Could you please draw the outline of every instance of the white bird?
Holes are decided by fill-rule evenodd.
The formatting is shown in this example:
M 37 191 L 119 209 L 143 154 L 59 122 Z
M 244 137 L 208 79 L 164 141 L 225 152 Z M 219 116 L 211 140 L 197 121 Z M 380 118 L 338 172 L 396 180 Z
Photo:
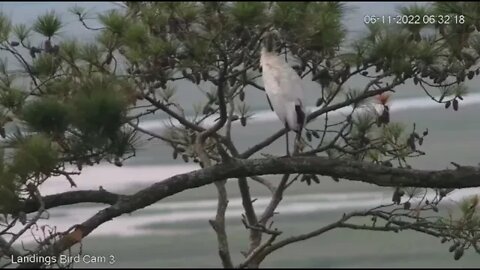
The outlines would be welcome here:
M 291 67 L 276 53 L 275 46 L 275 38 L 279 36 L 277 31 L 268 31 L 263 37 L 263 46 L 261 52 L 260 62 L 262 69 L 262 75 L 264 86 L 271 109 L 276 113 L 278 117 L 284 124 L 287 130 L 286 135 L 286 143 L 287 155 L 290 156 L 289 150 L 288 133 L 291 130 L 297 132 L 297 141 L 301 136 L 301 132 L 305 123 L 304 94 L 304 90 L 302 84 L 302 80 L 295 70 Z

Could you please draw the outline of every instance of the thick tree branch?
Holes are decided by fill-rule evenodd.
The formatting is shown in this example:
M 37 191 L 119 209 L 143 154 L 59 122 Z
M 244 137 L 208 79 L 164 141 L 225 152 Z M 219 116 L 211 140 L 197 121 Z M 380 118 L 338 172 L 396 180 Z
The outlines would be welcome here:
M 81 203 L 99 203 L 112 205 L 116 203 L 123 195 L 113 193 L 103 190 L 86 190 L 84 191 L 71 191 L 42 197 L 45 206 L 45 210 L 57 207 Z M 28 213 L 36 212 L 40 206 L 38 200 L 30 199 L 25 201 L 23 206 L 20 208 L 23 212 Z
M 480 186 L 480 168 L 470 167 L 461 167 L 461 169 L 451 169 L 435 171 L 395 168 L 365 162 L 337 159 L 331 159 L 324 157 L 297 157 L 266 159 L 237 160 L 212 166 L 204 169 L 174 176 L 152 185 L 132 195 L 124 197 L 112 206 L 102 210 L 88 220 L 81 224 L 82 236 L 86 236 L 103 223 L 121 215 L 143 208 L 165 198 L 188 189 L 196 188 L 229 178 L 246 177 L 257 175 L 305 173 L 332 176 L 383 186 L 390 186 L 394 187 L 402 186 L 438 188 L 464 188 Z M 55 254 L 72 246 L 60 241 L 48 249 L 44 254 Z

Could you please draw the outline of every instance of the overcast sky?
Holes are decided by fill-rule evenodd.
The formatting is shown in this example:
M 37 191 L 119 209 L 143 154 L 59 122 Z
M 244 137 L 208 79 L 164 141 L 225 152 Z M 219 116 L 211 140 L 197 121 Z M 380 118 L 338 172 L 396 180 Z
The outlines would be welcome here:
M 96 16 L 96 13 L 103 12 L 113 8 L 117 8 L 117 6 L 111 2 L 34 2 L 0 2 L 0 8 L 5 14 L 9 16 L 14 24 L 19 23 L 24 23 L 28 26 L 32 25 L 36 17 L 48 11 L 53 10 L 60 15 L 65 26 L 62 31 L 61 36 L 68 37 L 85 38 L 86 36 L 93 37 L 92 35 L 87 35 L 88 31 L 82 27 L 74 15 L 67 11 L 68 9 L 76 5 L 84 7 L 88 10 L 92 10 L 92 15 Z
M 12 19 L 13 23 L 24 23 L 29 26 L 33 23 L 36 17 L 48 11 L 53 10 L 62 17 L 62 21 L 65 25 L 61 34 L 61 38 L 76 38 L 82 41 L 93 41 L 94 36 L 91 31 L 85 29 L 78 21 L 73 14 L 69 13 L 68 10 L 71 6 L 77 5 L 92 11 L 91 16 L 96 17 L 97 13 L 101 13 L 111 9 L 118 8 L 118 6 L 112 2 L 16 2 L 0 2 L 0 10 L 2 10 Z M 351 8 L 351 12 L 347 12 L 344 23 L 350 33 L 354 36 L 366 28 L 362 19 L 368 15 L 382 15 L 395 14 L 396 7 L 407 4 L 407 2 L 347 2 L 347 7 Z M 192 90 L 184 93 L 177 91 L 176 97 L 178 102 L 184 102 L 189 104 L 195 99 L 192 95 Z M 18 62 L 14 60 L 10 61 L 11 56 L 7 55 L 9 62 L 9 67 L 15 69 Z M 0 52 L 0 58 L 4 58 L 6 53 Z M 258 94 L 259 101 L 265 97 L 262 95 Z M 198 93 L 198 98 L 202 98 L 202 94 Z M 88 23 L 92 26 L 93 21 Z M 185 87 L 177 87 L 182 89 Z M 187 87 L 184 89 L 191 89 Z
M 82 37 L 87 33 L 78 22 L 73 15 L 68 12 L 68 8 L 77 5 L 84 7 L 92 11 L 92 14 L 119 7 L 112 2 L 24 2 L 0 2 L 0 8 L 12 19 L 13 23 L 25 23 L 29 26 L 38 15 L 50 10 L 54 10 L 63 17 L 62 19 L 66 25 L 63 32 L 64 37 L 69 36 Z M 409 2 L 347 2 L 347 6 L 352 7 L 354 12 L 349 12 L 347 18 L 345 18 L 345 24 L 350 32 L 354 33 L 360 31 L 364 28 L 363 17 L 367 15 L 381 15 L 394 14 L 397 6 L 406 4 Z

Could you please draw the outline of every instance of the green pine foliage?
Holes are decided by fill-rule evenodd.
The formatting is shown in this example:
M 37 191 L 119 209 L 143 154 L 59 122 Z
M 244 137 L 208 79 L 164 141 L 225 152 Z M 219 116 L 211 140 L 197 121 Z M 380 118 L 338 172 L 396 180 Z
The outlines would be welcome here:
M 45 13 L 47 14 L 40 15 L 34 23 L 32 29 L 36 32 L 46 37 L 50 38 L 58 34 L 60 29 L 62 28 L 63 24 L 59 16 L 52 10 L 52 11 Z
M 19 180 L 24 183 L 31 177 L 39 178 L 42 177 L 49 176 L 56 167 L 58 162 L 59 154 L 51 139 L 48 136 L 40 134 L 37 134 L 27 137 L 16 145 L 16 150 L 10 166 L 10 170 L 17 175 Z
M 0 90 L 0 103 L 4 108 L 9 110 L 13 112 L 19 112 L 23 105 L 27 94 L 23 91 L 19 89 L 15 88 L 8 87 L 4 86 L 2 90 Z
M 46 97 L 29 103 L 23 107 L 23 109 L 21 117 L 32 130 L 56 136 L 61 136 L 67 129 L 70 123 L 70 119 L 68 118 L 69 108 L 63 103 L 58 100 L 51 97 Z
M 12 26 L 10 19 L 8 18 L 6 14 L 2 11 L 1 13 L 0 11 L 0 42 L 3 42 L 7 40 L 9 36 Z
M 55 56 L 51 54 L 41 54 L 33 60 L 33 64 L 31 68 L 33 73 L 40 78 L 49 78 L 55 75 L 60 65 L 59 59 Z
M 10 171 L 5 161 L 5 152 L 3 148 L 0 148 L 0 214 L 12 212 L 16 212 L 14 210 L 19 200 L 18 192 L 21 185 L 19 181 L 16 181 L 15 175 Z
M 72 105 L 73 105 L 72 116 L 73 124 L 84 134 L 88 136 L 95 136 L 108 137 L 113 135 L 123 123 L 123 119 L 125 116 L 125 103 L 123 99 L 115 94 L 116 93 L 99 91 L 100 92 L 84 93 L 80 93 L 73 98 Z

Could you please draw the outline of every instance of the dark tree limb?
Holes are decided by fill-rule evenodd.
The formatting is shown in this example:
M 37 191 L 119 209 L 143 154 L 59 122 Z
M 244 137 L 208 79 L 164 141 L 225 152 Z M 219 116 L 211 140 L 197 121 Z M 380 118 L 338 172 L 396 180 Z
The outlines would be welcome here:
M 383 186 L 388 186 L 392 187 L 403 186 L 431 188 L 464 188 L 480 186 L 480 168 L 472 167 L 462 167 L 462 169 L 449 169 L 436 171 L 395 168 L 364 162 L 338 159 L 332 159 L 324 157 L 296 157 L 269 159 L 236 160 L 216 165 L 200 170 L 174 176 L 152 185 L 132 195 L 123 197 L 113 205 L 100 211 L 92 217 L 81 224 L 83 238 L 103 223 L 121 215 L 141 209 L 165 198 L 186 190 L 210 184 L 216 181 L 220 181 L 231 178 L 246 177 L 257 175 L 305 173 L 331 176 Z M 40 255 L 56 254 L 72 246 L 60 240 Z M 31 267 L 36 265 L 27 265 Z
M 459 169 L 431 171 L 388 167 L 371 163 L 339 159 L 337 160 L 324 157 L 312 157 L 297 157 L 270 159 L 234 160 L 226 164 L 215 165 L 205 169 L 177 175 L 155 184 L 143 191 L 149 194 L 149 190 L 153 193 L 165 188 L 169 190 L 168 194 L 160 195 L 154 202 L 187 189 L 203 186 L 226 178 L 247 177 L 262 175 L 292 173 L 302 173 L 319 174 L 327 176 L 331 176 L 383 186 L 393 186 L 436 188 L 467 188 L 480 186 L 480 168 L 463 166 Z M 83 191 L 71 191 L 42 197 L 46 209 L 80 203 L 101 203 L 113 205 L 122 198 L 131 200 L 132 196 L 115 194 L 104 190 L 87 190 Z M 21 208 L 24 213 L 31 213 L 37 211 L 39 206 L 38 201 L 31 199 L 26 201 Z M 142 208 L 151 204 L 147 203 Z
M 459 169 L 452 169 L 433 171 L 399 168 L 394 168 L 371 163 L 314 156 L 306 157 L 298 157 L 286 158 L 241 160 L 233 159 L 230 163 L 214 165 L 208 168 L 174 176 L 160 182 L 156 183 L 134 195 L 121 195 L 102 190 L 71 191 L 42 197 L 46 209 L 80 203 L 101 203 L 113 205 L 122 198 L 129 201 L 143 194 L 148 195 L 144 201 L 144 205 L 131 211 L 140 209 L 166 197 L 173 195 L 182 191 L 206 185 L 223 179 L 241 177 L 249 177 L 259 175 L 294 173 L 305 173 L 331 176 L 383 186 L 398 187 L 396 186 L 434 188 L 467 188 L 480 186 L 480 168 L 463 166 Z M 26 214 L 38 211 L 39 203 L 32 199 L 26 201 L 21 208 Z
M 45 206 L 45 210 L 57 207 L 81 203 L 99 203 L 112 205 L 116 203 L 121 197 L 126 195 L 121 195 L 113 193 L 103 190 L 85 190 L 83 191 L 71 191 L 42 197 Z M 20 207 L 21 211 L 28 213 L 36 212 L 40 206 L 38 200 L 30 199 L 23 203 L 23 206 Z

